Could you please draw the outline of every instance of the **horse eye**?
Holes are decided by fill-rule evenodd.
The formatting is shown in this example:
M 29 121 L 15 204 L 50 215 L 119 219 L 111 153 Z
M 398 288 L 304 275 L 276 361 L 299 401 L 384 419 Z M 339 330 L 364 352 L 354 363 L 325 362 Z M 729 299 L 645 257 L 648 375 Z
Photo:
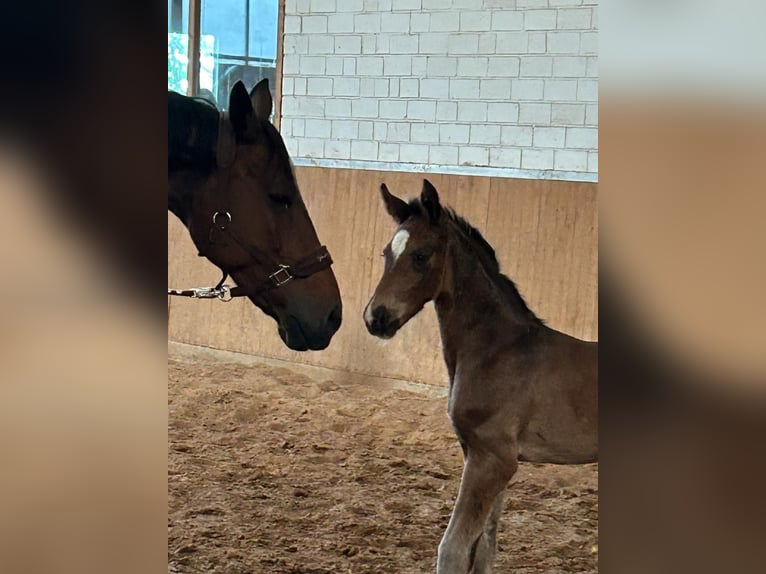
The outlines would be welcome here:
M 288 196 L 269 193 L 268 196 L 271 201 L 275 204 L 279 205 L 285 208 L 289 208 L 292 204 L 292 200 Z
M 412 258 L 413 262 L 417 264 L 423 264 L 428 260 L 428 256 L 425 253 L 421 252 L 417 252 L 413 253 Z

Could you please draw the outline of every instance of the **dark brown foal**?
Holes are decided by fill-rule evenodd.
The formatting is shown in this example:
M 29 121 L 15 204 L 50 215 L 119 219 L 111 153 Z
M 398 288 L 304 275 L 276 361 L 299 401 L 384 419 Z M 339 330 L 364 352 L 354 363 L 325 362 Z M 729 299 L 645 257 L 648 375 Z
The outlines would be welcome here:
M 387 210 L 399 226 L 385 252 L 385 272 L 363 315 L 370 334 L 389 339 L 430 300 L 435 302 L 446 363 L 450 379 L 449 414 L 463 450 L 465 461 L 460 489 L 447 530 L 439 546 L 437 574 L 490 574 L 496 547 L 496 532 L 506 486 L 516 471 L 519 460 L 543 463 L 576 464 L 596 461 L 598 444 L 597 369 L 597 342 L 585 342 L 545 326 L 526 305 L 512 281 L 500 273 L 494 251 L 478 231 L 448 209 L 442 207 L 436 190 L 426 179 L 419 199 L 406 203 L 391 194 L 384 184 L 380 189 Z

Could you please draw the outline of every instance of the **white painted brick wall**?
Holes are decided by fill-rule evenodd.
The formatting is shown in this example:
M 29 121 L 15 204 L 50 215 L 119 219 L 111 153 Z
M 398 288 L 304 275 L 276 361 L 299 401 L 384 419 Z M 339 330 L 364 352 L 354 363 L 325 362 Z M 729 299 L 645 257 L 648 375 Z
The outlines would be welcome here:
M 598 167 L 598 8 L 596 0 L 287 0 L 284 27 L 282 97 L 282 131 L 293 158 L 347 161 L 398 162 L 457 168 L 463 166 L 542 171 L 548 176 L 572 177 L 573 173 L 596 175 Z

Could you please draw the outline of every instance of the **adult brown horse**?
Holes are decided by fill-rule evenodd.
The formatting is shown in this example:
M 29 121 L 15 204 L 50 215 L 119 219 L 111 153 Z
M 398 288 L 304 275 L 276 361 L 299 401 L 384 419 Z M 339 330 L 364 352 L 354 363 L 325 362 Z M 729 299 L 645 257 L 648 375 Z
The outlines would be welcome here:
M 224 277 L 217 287 L 201 294 L 214 294 L 225 300 L 231 297 L 245 296 L 277 322 L 280 336 L 289 348 L 300 351 L 325 349 L 341 324 L 342 308 L 338 285 L 330 266 L 332 261 L 326 248 L 321 245 L 300 194 L 289 156 L 280 134 L 269 120 L 273 104 L 267 80 L 262 80 L 248 94 L 242 82 L 237 82 L 231 91 L 228 112 L 220 112 L 208 102 L 168 92 L 169 147 L 168 152 L 169 189 L 168 207 L 187 228 L 198 251 L 223 271 Z M 174 291 L 168 293 L 200 297 L 200 290 Z M 229 290 L 223 283 L 230 274 L 238 286 Z
M 463 450 L 465 463 L 459 495 L 438 552 L 437 574 L 489 574 L 495 554 L 497 523 L 502 509 L 505 487 L 516 471 L 518 461 L 572 464 L 596 461 L 598 444 L 597 371 L 597 343 L 585 342 L 545 326 L 527 306 L 511 280 L 501 273 L 493 249 L 475 228 L 440 204 L 437 190 L 425 179 L 421 197 L 408 203 L 391 195 L 384 184 L 380 189 L 387 210 L 399 227 L 385 251 L 385 271 L 363 315 L 370 334 L 390 338 L 431 299 L 435 302 L 449 379 L 449 414 Z

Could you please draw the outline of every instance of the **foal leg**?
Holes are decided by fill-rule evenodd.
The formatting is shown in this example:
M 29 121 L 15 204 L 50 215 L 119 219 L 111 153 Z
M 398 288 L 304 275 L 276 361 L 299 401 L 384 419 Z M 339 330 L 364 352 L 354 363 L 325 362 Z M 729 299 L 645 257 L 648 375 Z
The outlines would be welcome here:
M 459 492 L 448 527 L 439 546 L 437 565 L 437 574 L 469 574 L 477 544 L 482 536 L 496 498 L 504 489 L 515 472 L 517 465 L 515 453 L 509 453 L 501 458 L 497 455 L 469 448 Z
M 498 522 L 503 510 L 505 498 L 505 487 L 495 498 L 490 514 L 484 527 L 484 531 L 477 544 L 473 564 L 473 574 L 491 574 L 496 552 L 496 539 Z

